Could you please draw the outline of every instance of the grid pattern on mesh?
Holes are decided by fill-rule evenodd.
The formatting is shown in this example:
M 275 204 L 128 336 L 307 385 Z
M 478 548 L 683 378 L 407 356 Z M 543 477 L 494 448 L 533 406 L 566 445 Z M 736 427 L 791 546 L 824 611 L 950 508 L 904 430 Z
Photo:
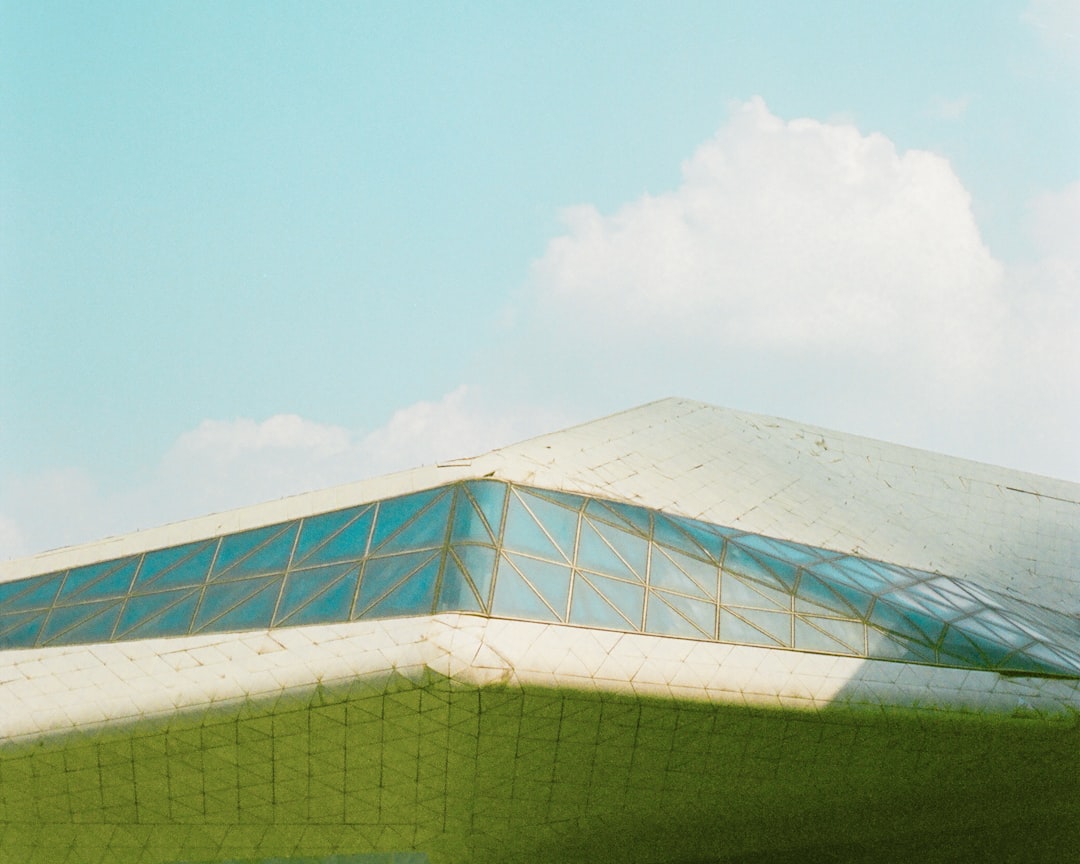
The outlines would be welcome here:
M 492 480 L 471 480 L 302 519 L 0 584 L 0 648 L 77 644 L 317 624 L 452 611 L 750 645 L 1022 673 L 1080 676 L 1080 621 L 953 578 L 740 531 L 622 503 Z

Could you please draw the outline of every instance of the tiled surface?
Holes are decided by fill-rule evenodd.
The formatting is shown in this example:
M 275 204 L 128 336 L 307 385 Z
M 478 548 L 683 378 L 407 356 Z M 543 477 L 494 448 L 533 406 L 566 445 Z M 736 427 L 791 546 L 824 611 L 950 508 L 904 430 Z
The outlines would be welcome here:
M 285 630 L 270 637 L 198 637 L 159 643 L 34 650 L 4 657 L 5 691 L 63 719 L 64 734 L 41 734 L 16 710 L 4 714 L 8 742 L 0 750 L 0 860 L 54 864 L 90 861 L 125 864 L 424 850 L 434 862 L 739 860 L 769 845 L 809 849 L 799 860 L 825 860 L 846 844 L 871 861 L 991 860 L 1017 842 L 1011 814 L 1023 813 L 1024 849 L 1067 855 L 1080 814 L 1076 687 L 1062 682 L 896 664 L 463 616 Z
M 1065 719 L 1080 711 L 1080 683 L 1068 680 L 1003 676 L 999 674 L 633 634 L 452 614 L 247 633 L 0 652 L 0 740 L 14 742 L 111 725 L 123 726 L 246 701 L 279 699 L 317 684 L 342 688 L 359 681 L 377 689 L 393 677 L 420 684 L 432 673 L 474 688 L 498 685 L 553 687 L 595 692 L 628 693 L 711 703 L 821 711 L 839 706 L 981 713 L 1009 717 L 1016 713 Z

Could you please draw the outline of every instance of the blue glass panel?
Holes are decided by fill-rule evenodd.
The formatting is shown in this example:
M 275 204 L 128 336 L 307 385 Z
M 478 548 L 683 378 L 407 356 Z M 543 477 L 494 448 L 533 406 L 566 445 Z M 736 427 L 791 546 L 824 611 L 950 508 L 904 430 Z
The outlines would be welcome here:
M 468 494 L 466 485 L 462 485 L 455 491 L 454 510 L 450 534 L 450 542 L 480 542 L 492 544 L 495 540 L 484 518 L 479 511 L 472 497 Z
M 437 611 L 483 612 L 483 607 L 474 588 L 464 573 L 453 555 L 447 555 L 435 610 Z
M 220 540 L 214 539 L 146 553 L 132 590 L 134 594 L 198 586 L 205 582 Z
M 38 637 L 47 614 L 44 610 L 6 615 L 0 615 L 0 649 L 30 647 L 37 643 Z
M 586 498 L 579 495 L 546 488 L 532 487 L 517 487 L 526 491 L 530 498 L 542 498 L 552 503 L 575 512 L 580 511 Z
M 192 632 L 237 630 L 270 628 L 274 610 L 283 580 L 282 576 L 266 576 L 247 580 L 230 580 L 209 583 L 204 590 L 202 601 L 193 623 Z
M 374 529 L 372 533 L 370 549 L 374 551 L 410 521 L 422 510 L 436 498 L 447 493 L 447 489 L 437 488 L 382 501 L 378 503 Z
M 711 634 L 707 634 L 700 628 L 691 623 L 687 618 L 676 611 L 671 604 L 667 603 L 659 592 L 649 592 L 644 632 L 665 635 L 682 636 L 696 639 L 709 638 Z
M 741 644 L 764 645 L 772 647 L 790 645 L 790 636 L 781 633 L 771 634 L 745 620 L 739 615 L 747 615 L 755 610 L 738 610 L 738 615 L 728 609 L 720 608 L 719 635 L 720 641 Z M 777 620 L 767 623 L 775 625 L 782 623 L 780 618 L 788 618 L 788 630 L 790 634 L 790 616 L 785 616 L 780 613 L 772 613 L 756 612 L 757 615 L 775 615 Z
M 720 601 L 725 606 L 732 606 L 762 608 L 774 610 L 790 610 L 792 603 L 791 595 L 752 581 L 739 579 L 730 573 L 724 573 L 722 580 Z
M 888 634 L 872 626 L 867 626 L 867 656 L 871 658 L 888 660 L 893 659 L 915 662 L 938 663 L 937 653 L 934 647 L 898 636 L 894 634 Z
M 795 632 L 794 647 L 805 650 L 858 655 L 862 655 L 865 650 L 865 626 L 862 622 L 837 620 L 833 618 L 797 615 L 794 620 Z
M 54 607 L 50 612 L 40 636 L 40 644 L 71 644 L 79 642 L 105 641 L 110 638 L 115 621 L 119 614 L 122 603 L 116 600 L 106 600 L 64 607 Z
M 569 562 L 570 558 L 560 550 L 553 540 L 538 523 L 516 494 L 511 494 L 503 539 L 504 548 L 517 552 L 532 554 L 550 560 Z M 569 547 L 573 550 L 573 539 Z
M 410 577 L 432 562 L 440 558 L 440 550 L 428 550 L 370 559 L 365 563 L 361 578 L 360 588 L 352 618 L 365 617 L 368 609 L 376 603 L 400 582 Z M 419 615 L 423 610 L 412 610 Z
M 517 494 L 563 553 L 563 558 L 568 562 L 573 559 L 579 520 L 579 512 L 576 507 L 572 509 L 556 504 L 537 494 L 522 490 L 517 490 Z
M 51 574 L 3 583 L 0 583 L 0 611 L 6 614 L 17 612 L 48 608 L 52 603 L 62 583 L 64 573 Z
M 957 625 L 952 625 L 947 629 L 939 647 L 939 651 L 952 653 L 962 656 L 971 656 L 974 661 L 986 668 L 998 668 L 1014 650 L 1010 647 L 960 631 Z M 969 649 L 969 644 L 973 650 Z
M 406 615 L 429 614 L 433 611 L 436 585 L 439 572 L 441 556 L 436 555 L 425 565 L 405 579 L 399 582 L 387 593 L 383 595 L 360 616 L 367 618 L 389 617 Z
M 659 546 L 654 546 L 650 563 L 649 580 L 651 586 L 671 590 L 706 599 L 715 600 L 719 572 L 717 566 Z
M 734 542 L 727 542 L 723 566 L 724 571 L 751 578 L 758 582 L 764 582 L 775 588 L 790 594 L 794 592 L 800 571 L 796 565 L 759 553 L 751 554 Z
M 451 547 L 451 551 L 460 567 L 468 574 L 470 580 L 476 589 L 485 608 L 489 606 L 497 556 L 494 548 L 470 544 L 460 544 Z
M 116 628 L 115 639 L 181 635 L 188 633 L 194 609 L 194 602 L 199 596 L 199 589 L 187 588 L 145 595 L 133 595 L 126 600 Z M 185 603 L 186 614 L 174 608 Z
M 706 602 L 663 591 L 650 590 L 650 597 L 657 597 L 673 609 L 691 622 L 698 631 L 696 638 L 713 638 L 715 634 L 716 622 L 716 605 L 712 602 Z
M 801 571 L 796 590 L 797 598 L 812 602 L 843 615 L 852 615 L 865 618 L 874 602 L 874 597 L 863 589 L 839 583 L 833 584 L 819 578 L 816 572 Z
M 495 586 L 492 614 L 497 616 L 516 617 L 532 620 L 549 621 L 562 621 L 563 611 L 557 612 L 546 603 L 536 589 L 532 587 L 514 567 L 506 555 L 500 557 Z M 569 587 L 569 568 L 559 568 L 567 571 L 567 584 Z M 564 605 L 559 609 L 566 610 Z
M 472 481 L 467 484 L 468 493 L 475 501 L 479 511 L 483 516 L 494 538 L 498 538 L 501 530 L 506 499 L 509 487 L 504 483 L 496 481 Z
M 510 553 L 506 556 L 563 621 L 568 611 L 571 571 L 569 567 Z
M 132 639 L 185 635 L 191 631 L 193 617 L 202 592 L 196 587 L 160 593 L 129 598 L 117 628 L 117 638 Z
M 367 553 L 367 546 L 375 508 L 373 504 L 307 518 L 303 521 L 293 558 L 292 567 L 296 568 L 350 561 L 357 561 Z
M 1049 646 L 1039 643 L 1035 643 L 1027 647 L 1023 653 L 1037 663 L 1042 664 L 1050 670 L 1070 674 L 1080 674 L 1080 657 L 1074 653 L 1054 646 Z
M 589 499 L 586 504 L 585 513 L 596 520 L 611 524 L 623 530 L 629 530 L 643 538 L 650 538 L 652 529 L 649 511 L 643 508 L 595 499 Z
M 869 617 L 869 623 L 875 627 L 906 638 L 931 645 L 935 645 L 938 641 L 933 632 L 926 632 L 916 625 L 912 617 L 915 613 L 896 606 L 882 599 L 878 599 L 874 604 Z M 919 620 L 926 623 L 926 616 L 921 616 Z M 938 630 L 937 637 L 942 634 Z
M 298 521 L 283 525 L 279 525 L 224 537 L 210 577 L 210 581 L 244 579 L 250 577 L 284 572 L 290 561 L 299 525 Z
M 950 624 L 977 638 L 986 640 L 1009 648 L 1013 650 L 1024 647 L 1033 640 L 1028 634 L 1006 622 L 1000 623 L 995 626 L 984 619 L 984 613 L 954 622 Z
M 453 499 L 452 489 L 448 489 L 432 501 L 410 521 L 406 522 L 378 548 L 373 547 L 373 554 L 382 555 L 431 548 L 442 547 L 446 542 Z
M 722 558 L 725 541 L 728 535 L 734 536 L 735 532 L 695 520 L 675 517 L 671 517 L 672 521 L 693 538 L 707 554 L 712 563 L 718 563 Z
M 601 522 L 593 525 L 587 517 L 582 520 L 577 555 L 577 567 L 639 581 L 644 581 L 648 551 L 648 541 L 627 532 L 618 530 Z
M 569 622 L 575 624 L 620 630 L 637 629 L 638 625 L 629 621 L 621 614 L 589 583 L 588 579 L 579 574 L 574 581 Z
M 591 585 L 601 593 L 605 599 L 615 607 L 628 621 L 634 630 L 641 629 L 643 620 L 645 589 L 641 583 L 624 581 L 599 575 L 586 574 Z
M 274 617 L 274 626 L 297 626 L 304 624 L 348 621 L 359 579 L 359 564 L 339 563 L 316 568 L 294 571 L 287 575 L 279 604 Z
M 71 569 L 55 602 L 59 605 L 68 605 L 86 600 L 99 600 L 120 598 L 128 593 L 139 561 L 137 556 Z
M 870 594 L 879 595 L 894 590 L 897 586 L 895 582 L 889 579 L 869 562 L 849 555 L 839 560 L 819 563 L 811 568 L 814 574 L 825 581 L 855 587 Z
M 661 513 L 653 513 L 653 537 L 656 542 L 689 555 L 708 560 L 709 554 L 699 544 L 680 528 L 677 522 Z
M 836 553 L 829 552 L 811 547 L 754 534 L 743 534 L 728 539 L 746 551 L 762 553 L 766 556 L 778 558 L 787 563 L 802 566 L 816 566 L 826 560 L 839 557 Z

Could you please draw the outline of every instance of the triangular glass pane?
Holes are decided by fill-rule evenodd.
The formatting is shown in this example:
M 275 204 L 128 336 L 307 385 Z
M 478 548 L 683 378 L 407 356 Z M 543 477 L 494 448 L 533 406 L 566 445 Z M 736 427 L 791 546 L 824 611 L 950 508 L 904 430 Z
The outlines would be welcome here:
M 192 627 L 193 632 L 257 629 L 269 628 L 283 579 L 280 575 L 245 580 L 212 582 L 205 587 L 201 604 Z
M 586 516 L 582 519 L 576 563 L 578 567 L 601 573 L 643 581 L 648 551 L 648 543 L 644 539 L 601 523 L 594 524 Z
M 1035 642 L 1022 652 L 1035 663 L 1043 665 L 1051 671 L 1068 674 L 1080 674 L 1080 659 L 1070 653 L 1063 653 L 1050 646 Z
M 785 613 L 753 609 L 741 609 L 733 610 L 742 618 L 769 635 L 775 638 L 786 646 L 792 646 L 793 616 Z
M 310 517 L 303 520 L 292 563 L 292 568 L 357 561 L 367 554 L 368 541 L 375 508 L 373 504 Z
M 892 634 L 887 634 L 871 625 L 867 627 L 867 656 L 874 659 L 897 660 L 912 662 L 938 663 L 938 659 L 936 651 L 932 646 L 899 637 Z
M 741 576 L 748 577 L 760 583 L 762 582 L 787 593 L 793 593 L 800 573 L 798 566 L 760 553 L 751 554 L 735 543 L 729 541 L 726 546 L 723 567 L 725 574 L 729 572 Z
M 724 544 L 727 536 L 735 532 L 698 521 L 684 518 L 671 517 L 674 522 L 687 533 L 704 549 L 712 563 L 717 563 L 722 559 Z
M 107 600 L 65 607 L 54 607 L 50 613 L 40 638 L 43 645 L 70 644 L 107 641 L 110 637 L 123 602 L 116 600 Z
M 955 656 L 967 658 L 969 663 L 977 668 L 994 668 L 1012 652 L 1008 648 L 968 634 L 960 630 L 955 625 L 949 627 L 946 631 L 939 648 L 940 652 L 947 652 Z
M 492 615 L 543 621 L 561 621 L 563 617 L 543 601 L 540 595 L 515 568 L 506 555 L 500 557 L 495 585 Z
M 644 630 L 648 633 L 688 637 L 696 639 L 711 638 L 711 633 L 704 632 L 701 628 L 696 626 L 685 616 L 678 613 L 670 603 L 666 602 L 660 592 L 649 592 Z
M 0 650 L 31 647 L 35 645 L 47 614 L 44 610 L 6 615 L 0 615 Z
M 825 581 L 855 587 L 869 594 L 880 595 L 896 589 L 897 585 L 891 578 L 887 578 L 890 574 L 873 566 L 873 563 L 853 556 L 845 556 L 833 561 L 824 561 L 811 567 L 812 572 Z
M 5 614 L 47 608 L 51 606 L 63 581 L 64 571 L 59 573 L 2 583 L 0 583 L 0 608 Z
M 509 553 L 508 557 L 522 575 L 531 583 L 534 588 L 562 620 L 567 615 L 570 589 L 571 571 L 570 567 Z
M 132 590 L 134 594 L 202 585 L 205 581 L 220 540 L 214 539 L 150 552 L 145 555 Z
M 726 572 L 722 576 L 720 600 L 723 606 L 751 607 L 786 611 L 791 608 L 791 596 L 784 592 L 773 589 L 763 584 L 736 578 L 733 574 Z
M 648 539 L 651 535 L 651 521 L 648 509 L 597 499 L 589 499 L 586 505 L 585 513 L 596 520 L 611 524 L 622 530 L 629 530 L 644 539 Z
M 708 559 L 708 553 L 697 544 L 687 533 L 682 530 L 674 520 L 659 512 L 653 512 L 653 538 L 655 542 L 659 543 L 688 555 Z
M 447 494 L 447 488 L 437 488 L 389 499 L 379 502 L 377 507 L 376 522 L 372 535 L 370 549 L 375 550 L 404 526 L 411 521 L 430 503 L 438 496 Z
M 857 655 L 862 656 L 865 651 L 865 626 L 862 622 L 841 620 L 821 617 L 800 616 L 796 615 L 794 623 L 795 629 L 795 638 L 794 647 L 804 650 Z
M 748 622 L 730 610 L 722 608 L 720 611 L 719 636 L 720 641 L 738 644 L 764 645 L 772 647 L 789 645 L 789 637 L 770 634 Z M 739 609 L 739 614 L 745 614 L 747 610 Z M 768 613 L 778 615 L 781 613 Z
M 483 612 L 483 608 L 475 590 L 453 555 L 447 555 L 435 610 L 437 611 Z
M 586 578 L 579 574 L 574 581 L 569 622 L 580 625 L 622 630 L 637 629 L 636 625 L 627 620 L 590 584 Z
M 586 578 L 595 589 L 624 616 L 635 630 L 641 628 L 644 611 L 644 602 L 645 590 L 644 586 L 636 582 L 629 582 L 598 575 L 586 574 Z
M 497 556 L 495 549 L 490 547 L 470 544 L 451 545 L 451 551 L 461 569 L 466 573 L 479 594 L 480 599 L 485 609 L 489 606 Z
M 209 581 L 244 579 L 248 577 L 283 573 L 290 561 L 299 525 L 299 521 L 270 527 L 274 530 L 258 529 L 224 537 Z
M 535 555 L 550 560 L 565 562 L 571 560 L 557 546 L 525 506 L 515 492 L 510 497 L 503 539 L 504 548 L 511 551 Z
M 1031 640 L 1029 635 L 1013 626 L 1009 623 L 993 626 L 984 621 L 982 615 L 976 615 L 952 623 L 952 627 L 957 627 L 974 636 L 1015 650 L 1028 644 Z
M 688 620 L 700 631 L 700 636 L 710 639 L 714 638 L 716 623 L 716 605 L 712 602 L 706 602 L 663 591 L 650 591 L 650 596 L 657 596 Z
M 434 606 L 436 585 L 442 556 L 436 555 L 429 562 L 407 578 L 401 581 L 362 613 L 360 617 L 368 619 L 409 615 L 431 614 Z
M 836 558 L 837 554 L 803 545 L 754 534 L 742 534 L 729 538 L 729 543 L 733 543 L 745 551 L 754 552 L 772 558 L 776 558 L 788 564 L 798 566 L 815 566 L 830 558 Z
M 392 589 L 395 585 L 413 575 L 433 561 L 437 562 L 441 556 L 439 550 L 427 550 L 371 559 L 365 563 L 361 578 L 360 589 L 352 616 L 353 620 L 366 613 L 366 610 Z
M 519 486 L 531 499 L 538 497 L 576 513 L 581 510 L 586 499 L 583 496 L 551 489 L 526 486 Z
M 506 499 L 509 487 L 506 483 L 490 480 L 470 481 L 467 485 L 468 493 L 474 500 L 479 511 L 483 516 L 494 537 L 498 538 L 501 531 Z
M 453 493 L 453 488 L 446 488 L 412 519 L 402 524 L 395 533 L 379 546 L 372 545 L 372 554 L 380 555 L 400 552 L 441 547 L 446 543 Z
M 464 484 L 455 490 L 454 509 L 450 535 L 451 543 L 462 542 L 478 542 L 493 544 L 494 540 L 484 518 L 479 512 L 473 498 L 466 492 L 467 488 Z
M 650 567 L 649 581 L 652 586 L 681 592 L 715 601 L 720 571 L 716 564 L 706 562 L 660 546 L 654 546 Z
M 139 562 L 139 557 L 131 557 L 124 559 L 114 560 L 72 569 L 68 575 L 55 602 L 59 605 L 69 605 L 87 600 L 117 599 L 126 595 L 131 587 L 132 580 Z
M 572 560 L 577 536 L 580 505 L 571 508 L 554 502 L 531 490 L 520 489 L 515 491 L 563 553 L 562 557 L 568 562 Z
M 274 618 L 273 626 L 299 626 L 305 624 L 348 621 L 359 577 L 359 564 L 337 564 L 292 572 L 287 576 Z
M 122 618 L 117 627 L 117 638 L 132 639 L 185 635 L 191 632 L 192 622 L 201 593 L 199 589 L 187 589 L 129 598 Z
M 873 602 L 873 596 L 857 588 L 848 585 L 836 584 L 823 580 L 815 572 L 805 571 L 800 572 L 796 590 L 797 604 L 802 600 L 819 605 L 838 614 L 866 617 Z

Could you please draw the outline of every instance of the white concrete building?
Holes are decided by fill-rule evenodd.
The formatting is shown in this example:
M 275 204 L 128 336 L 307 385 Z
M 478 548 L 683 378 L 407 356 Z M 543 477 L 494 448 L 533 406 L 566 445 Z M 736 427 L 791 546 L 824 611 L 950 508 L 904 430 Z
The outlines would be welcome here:
M 792 423 L 679 400 L 666 400 L 483 455 L 0 564 L 0 860 L 27 862 L 345 862 L 616 861 L 624 862 L 1069 860 L 1080 844 L 1080 486 Z

